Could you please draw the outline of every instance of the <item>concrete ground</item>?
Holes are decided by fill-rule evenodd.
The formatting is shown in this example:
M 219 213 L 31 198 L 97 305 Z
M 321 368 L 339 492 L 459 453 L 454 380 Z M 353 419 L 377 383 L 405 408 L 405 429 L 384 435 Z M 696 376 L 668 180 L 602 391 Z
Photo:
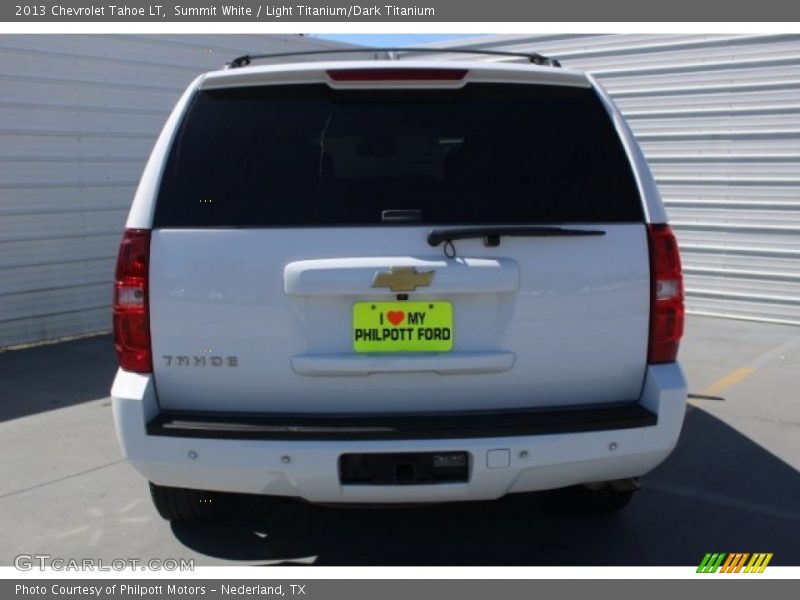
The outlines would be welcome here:
M 547 513 L 536 495 L 517 495 L 492 503 L 450 504 L 404 509 L 335 509 L 286 500 L 268 508 L 260 504 L 239 506 L 238 516 L 215 526 L 172 526 L 158 517 L 150 503 L 146 482 L 121 458 L 113 427 L 108 391 L 116 366 L 110 337 L 103 336 L 0 354 L 0 557 L 0 565 L 10 565 L 17 554 L 45 553 L 59 558 L 195 558 L 195 565 L 301 563 L 333 565 L 697 565 L 705 552 L 774 552 L 773 565 L 800 565 L 800 328 L 690 316 L 680 356 L 694 394 L 679 447 L 665 463 L 643 480 L 643 488 L 628 508 L 619 514 L 600 518 Z

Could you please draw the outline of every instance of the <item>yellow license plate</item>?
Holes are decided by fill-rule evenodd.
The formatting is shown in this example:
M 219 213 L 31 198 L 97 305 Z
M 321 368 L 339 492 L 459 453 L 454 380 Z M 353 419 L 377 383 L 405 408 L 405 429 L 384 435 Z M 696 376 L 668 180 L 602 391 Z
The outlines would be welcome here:
M 397 301 L 399 302 L 358 302 L 353 305 L 353 348 L 358 353 L 389 352 L 449 352 L 453 347 L 453 320 L 451 303 L 443 301 L 417 302 Z

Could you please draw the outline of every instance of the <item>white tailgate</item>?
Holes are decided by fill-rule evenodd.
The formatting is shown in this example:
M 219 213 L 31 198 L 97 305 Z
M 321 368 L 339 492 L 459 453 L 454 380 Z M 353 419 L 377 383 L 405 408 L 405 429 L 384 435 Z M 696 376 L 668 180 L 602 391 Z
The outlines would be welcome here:
M 598 224 L 590 227 L 606 231 L 605 236 L 522 238 L 504 237 L 497 248 L 486 248 L 480 239 L 455 242 L 459 256 L 451 260 L 425 242 L 430 227 L 291 229 L 163 229 L 152 232 L 150 285 L 151 323 L 157 391 L 162 408 L 203 411 L 361 413 L 540 407 L 631 401 L 640 396 L 645 368 L 650 290 L 646 232 L 643 224 Z M 432 284 L 409 294 L 409 301 L 447 300 L 453 304 L 454 349 L 449 353 L 355 354 L 352 342 L 352 305 L 358 301 L 396 300 L 396 293 L 371 287 L 375 272 L 404 266 L 436 272 Z

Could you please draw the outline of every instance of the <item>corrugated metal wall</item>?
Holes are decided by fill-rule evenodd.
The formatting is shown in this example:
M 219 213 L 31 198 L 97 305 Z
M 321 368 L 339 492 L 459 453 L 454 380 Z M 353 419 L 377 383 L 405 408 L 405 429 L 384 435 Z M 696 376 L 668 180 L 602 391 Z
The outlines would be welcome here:
M 717 35 L 543 35 L 539 36 L 493 36 L 449 44 L 499 50 L 536 51 L 560 59 L 564 65 L 591 71 L 612 95 L 631 124 L 651 164 L 682 249 L 687 290 L 687 308 L 693 313 L 800 324 L 800 35 L 721 36 Z
M 321 40 L 291 36 L 130 36 L 0 35 L 0 346 L 54 338 L 109 328 L 110 277 L 120 232 L 134 187 L 155 137 L 177 96 L 196 73 L 214 68 L 237 53 L 337 46 Z M 651 162 L 683 249 L 688 294 L 687 305 L 692 312 L 800 324 L 800 35 L 737 36 L 682 35 L 543 35 L 539 36 L 489 36 L 465 45 L 498 49 L 534 50 L 560 58 L 564 64 L 593 71 L 621 106 Z
M 145 36 L 1 35 L 0 40 L 0 347 L 108 329 L 114 258 L 133 191 L 156 136 L 178 96 L 193 77 L 243 53 L 336 47 L 340 44 L 296 36 L 171 35 Z

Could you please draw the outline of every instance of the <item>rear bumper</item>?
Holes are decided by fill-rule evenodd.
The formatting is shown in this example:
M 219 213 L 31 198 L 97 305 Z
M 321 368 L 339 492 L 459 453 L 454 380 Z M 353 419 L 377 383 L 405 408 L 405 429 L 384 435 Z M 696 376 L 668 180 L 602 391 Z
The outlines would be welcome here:
M 418 413 L 395 416 L 382 414 L 370 415 L 307 415 L 299 414 L 247 415 L 232 413 L 162 412 L 146 424 L 148 435 L 215 439 L 310 441 L 371 441 L 396 440 L 498 438 L 506 437 L 571 433 L 649 427 L 657 424 L 657 415 L 638 404 L 579 407 L 564 409 Z
M 642 476 L 663 461 L 676 445 L 685 413 L 686 382 L 678 364 L 650 366 L 639 405 L 516 415 L 487 421 L 478 417 L 454 424 L 452 418 L 433 418 L 426 422 L 400 419 L 379 421 L 383 436 L 359 430 L 357 422 L 338 419 L 321 423 L 309 417 L 288 420 L 159 413 L 152 377 L 119 371 L 112 390 L 115 423 L 124 455 L 146 478 L 161 485 L 223 491 L 300 497 L 313 502 L 423 502 L 494 499 L 509 493 L 551 489 L 575 484 Z M 339 456 L 348 453 L 367 453 L 463 452 L 470 456 L 468 482 L 419 485 L 341 485 L 338 472 Z

